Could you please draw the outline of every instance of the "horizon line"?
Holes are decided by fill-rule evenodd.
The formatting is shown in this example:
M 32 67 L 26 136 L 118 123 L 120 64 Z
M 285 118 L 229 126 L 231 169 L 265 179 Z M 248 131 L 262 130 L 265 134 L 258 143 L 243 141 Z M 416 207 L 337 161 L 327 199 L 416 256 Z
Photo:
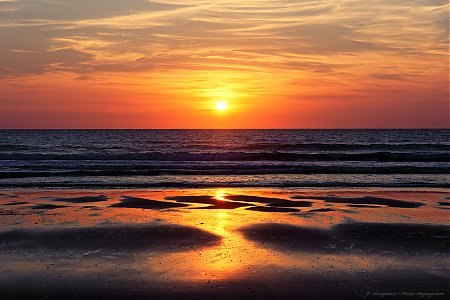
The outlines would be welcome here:
M 0 130 L 441 130 L 450 129 L 450 127 L 339 127 L 309 128 L 291 128 L 287 127 L 271 128 L 124 128 L 61 128 L 57 128 L 52 127 L 48 128 L 0 128 Z

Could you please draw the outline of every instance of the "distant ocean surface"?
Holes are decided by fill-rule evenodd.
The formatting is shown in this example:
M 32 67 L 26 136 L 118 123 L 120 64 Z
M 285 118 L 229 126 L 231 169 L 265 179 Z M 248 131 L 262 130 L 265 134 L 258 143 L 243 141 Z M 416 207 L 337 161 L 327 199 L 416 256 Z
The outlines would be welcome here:
M 434 187 L 449 188 L 450 130 L 436 130 L 0 130 L 0 187 L 7 188 L 27 187 L 48 188 L 70 188 L 199 187 Z

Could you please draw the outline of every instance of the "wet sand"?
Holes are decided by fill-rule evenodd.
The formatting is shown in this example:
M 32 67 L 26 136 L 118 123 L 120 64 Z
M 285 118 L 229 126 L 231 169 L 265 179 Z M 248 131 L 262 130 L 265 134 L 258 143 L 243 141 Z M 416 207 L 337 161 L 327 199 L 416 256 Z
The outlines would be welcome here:
M 450 228 L 447 191 L 440 189 L 312 189 L 229 189 L 167 190 L 2 190 L 0 196 L 0 299 L 238 299 L 447 299 L 449 295 L 449 264 Z

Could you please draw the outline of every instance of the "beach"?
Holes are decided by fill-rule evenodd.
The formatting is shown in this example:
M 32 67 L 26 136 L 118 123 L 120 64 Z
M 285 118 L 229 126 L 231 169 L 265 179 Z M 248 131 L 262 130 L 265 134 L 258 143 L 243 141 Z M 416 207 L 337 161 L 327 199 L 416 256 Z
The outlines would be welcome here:
M 162 190 L 64 190 L 5 192 L 0 196 L 1 230 L 0 276 L 2 299 L 57 298 L 77 299 L 89 297 L 116 299 L 131 297 L 138 299 L 204 299 L 213 298 L 288 299 L 296 298 L 319 299 L 365 299 L 387 297 L 386 293 L 404 293 L 401 298 L 421 297 L 419 293 L 431 293 L 433 298 L 445 299 L 448 294 L 449 239 L 448 212 L 450 202 L 446 190 L 363 189 L 336 190 L 274 189 L 209 189 L 181 190 L 166 189 Z
M 33 131 L 1 131 L 0 148 L 0 299 L 11 299 L 279 299 L 447 299 L 449 294 L 450 198 L 448 191 L 448 130 L 366 131 L 294 131 L 290 130 L 256 131 L 50 131 Z

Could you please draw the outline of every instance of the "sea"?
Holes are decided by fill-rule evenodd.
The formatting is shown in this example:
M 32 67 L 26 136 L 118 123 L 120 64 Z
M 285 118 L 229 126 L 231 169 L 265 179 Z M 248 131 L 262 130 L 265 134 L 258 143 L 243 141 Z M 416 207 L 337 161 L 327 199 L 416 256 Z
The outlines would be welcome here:
M 308 188 L 334 187 L 428 187 L 449 188 L 450 144 L 450 129 L 413 129 L 391 130 L 365 129 L 337 130 L 0 130 L 0 188 L 85 188 L 89 189 L 118 188 L 189 188 L 248 187 Z

